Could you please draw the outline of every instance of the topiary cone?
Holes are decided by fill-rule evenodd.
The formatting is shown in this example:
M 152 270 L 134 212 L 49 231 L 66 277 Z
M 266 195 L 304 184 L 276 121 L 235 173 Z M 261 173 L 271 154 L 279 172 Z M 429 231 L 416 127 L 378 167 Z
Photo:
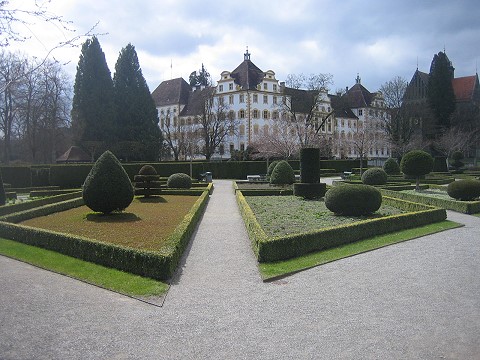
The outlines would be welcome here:
M 114 211 L 122 211 L 129 206 L 133 199 L 134 195 L 134 189 L 130 180 L 126 172 L 116 157 L 110 151 L 106 151 L 101 155 L 93 166 L 83 185 L 82 193 L 85 205 L 94 211 L 108 214 Z

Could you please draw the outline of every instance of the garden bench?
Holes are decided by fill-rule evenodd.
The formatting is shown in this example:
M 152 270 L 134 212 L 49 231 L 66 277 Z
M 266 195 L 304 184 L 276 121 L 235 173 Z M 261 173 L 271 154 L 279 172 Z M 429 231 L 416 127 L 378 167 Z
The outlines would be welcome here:
M 341 179 L 345 179 L 344 180 L 349 178 L 352 174 L 352 172 L 350 171 L 344 171 L 341 177 L 343 178 Z

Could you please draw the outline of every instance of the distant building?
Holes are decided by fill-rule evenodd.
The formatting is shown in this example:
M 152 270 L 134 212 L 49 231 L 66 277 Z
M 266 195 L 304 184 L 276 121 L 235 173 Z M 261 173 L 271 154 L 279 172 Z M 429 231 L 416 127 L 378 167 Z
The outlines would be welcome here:
M 282 104 L 289 103 L 301 122 L 309 111 L 307 101 L 301 101 L 311 95 L 309 91 L 289 88 L 277 79 L 273 70 L 263 71 L 253 63 L 247 49 L 243 61 L 232 71 L 223 71 L 213 90 L 215 101 L 225 104 L 228 119 L 234 119 L 238 126 L 235 132 L 230 133 L 218 148 L 215 157 L 229 158 L 236 151 L 245 151 L 247 147 L 267 134 L 274 135 L 278 133 L 279 120 L 293 116 L 286 112 Z M 353 143 L 359 132 L 368 128 L 374 138 L 368 151 L 369 157 L 388 158 L 390 153 L 388 147 L 381 136 L 381 125 L 387 118 L 382 93 L 371 93 L 362 85 L 357 75 L 357 83 L 342 96 L 329 94 L 325 91 L 319 94 L 313 121 L 320 127 L 322 118 L 328 118 L 321 128 L 316 128 L 328 143 L 333 155 L 338 158 L 357 158 L 358 154 Z M 156 104 L 160 120 L 160 127 L 163 133 L 170 136 L 176 144 L 180 144 L 184 138 L 188 138 L 198 127 L 198 117 L 202 110 L 202 94 L 210 89 L 202 87 L 192 89 L 184 79 L 178 78 L 162 82 L 151 94 Z M 201 144 L 193 151 L 179 147 L 179 159 L 198 154 Z
M 479 128 L 480 113 L 479 109 L 480 105 L 480 88 L 478 74 L 462 77 L 455 78 L 454 73 L 455 69 L 449 59 L 452 83 L 456 104 L 456 109 L 451 118 L 451 126 L 459 126 L 469 131 L 474 131 Z M 403 107 L 414 123 L 423 137 L 427 137 L 434 136 L 437 130 L 435 127 L 435 120 L 429 107 L 427 99 L 427 93 L 429 78 L 429 74 L 418 70 L 418 67 L 408 85 L 403 98 Z

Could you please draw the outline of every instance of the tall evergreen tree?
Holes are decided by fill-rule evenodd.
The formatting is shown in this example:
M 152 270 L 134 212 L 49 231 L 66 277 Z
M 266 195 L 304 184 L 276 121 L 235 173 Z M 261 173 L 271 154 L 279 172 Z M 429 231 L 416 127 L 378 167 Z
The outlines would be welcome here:
M 435 54 L 431 64 L 430 70 L 427 94 L 428 103 L 435 117 L 437 125 L 440 131 L 450 127 L 450 118 L 455 109 L 455 97 L 453 89 L 452 81 L 454 74 L 454 69 L 444 51 L 437 54 Z
M 121 157 L 131 160 L 158 160 L 160 145 L 160 131 L 158 125 L 158 114 L 155 104 L 141 70 L 138 59 L 137 54 L 133 45 L 129 44 L 121 50 L 115 66 L 115 73 L 113 78 L 116 110 L 117 115 L 115 124 L 117 137 L 119 141 L 119 148 L 117 152 Z
M 106 62 L 105 56 L 97 38 L 89 39 L 83 44 L 75 78 L 74 92 L 71 116 L 72 116 L 72 124 L 75 134 L 75 139 L 78 144 L 83 145 L 87 142 L 111 143 L 114 139 L 113 135 L 113 123 L 115 115 L 113 84 L 110 71 Z

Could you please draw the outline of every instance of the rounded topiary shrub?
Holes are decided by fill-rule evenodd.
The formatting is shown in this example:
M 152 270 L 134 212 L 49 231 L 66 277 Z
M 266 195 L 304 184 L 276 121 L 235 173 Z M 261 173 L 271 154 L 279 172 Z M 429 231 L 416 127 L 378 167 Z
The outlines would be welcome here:
M 139 175 L 157 175 L 157 172 L 155 168 L 151 165 L 144 165 L 139 171 Z
M 352 185 L 342 185 L 336 186 L 327 191 L 325 195 L 325 204 L 328 209 L 336 214 L 345 215 L 357 216 L 370 214 L 376 211 L 380 208 L 382 201 L 382 196 L 379 190 L 372 186 L 359 184 Z
M 275 184 L 282 185 L 293 184 L 295 180 L 295 176 L 294 171 L 287 161 L 283 160 L 278 162 L 273 171 L 270 177 L 270 183 Z
M 428 153 L 424 151 L 420 150 L 414 150 L 407 153 L 403 156 L 400 164 L 400 168 L 403 173 L 408 176 L 415 177 L 416 179 L 416 190 L 419 190 L 419 181 L 420 177 L 430 173 L 433 168 L 433 157 Z
M 363 173 L 361 178 L 362 182 L 363 183 L 367 185 L 382 185 L 386 184 L 387 180 L 387 173 L 381 168 L 370 168 Z
M 167 181 L 167 186 L 170 188 L 178 188 L 187 189 L 191 188 L 192 182 L 191 177 L 188 175 L 184 173 L 177 173 L 170 175 Z
M 400 167 L 396 159 L 392 158 L 388 158 L 384 164 L 383 166 L 383 170 L 385 171 L 387 175 L 399 175 L 400 173 Z
M 115 211 L 122 211 L 129 206 L 133 199 L 134 195 L 134 189 L 130 180 L 126 172 L 114 154 L 107 150 L 101 155 L 93 166 L 90 172 L 84 182 L 82 189 L 82 195 L 85 203 L 92 211 L 108 214 Z
M 476 199 L 480 197 L 480 181 L 472 179 L 465 179 L 456 181 L 450 183 L 447 188 L 447 192 L 449 196 L 455 199 L 465 201 L 470 201 Z
M 279 162 L 279 160 L 275 160 L 273 161 L 269 164 L 269 165 L 267 169 L 267 179 L 269 179 L 270 178 L 273 171 L 276 166 Z

